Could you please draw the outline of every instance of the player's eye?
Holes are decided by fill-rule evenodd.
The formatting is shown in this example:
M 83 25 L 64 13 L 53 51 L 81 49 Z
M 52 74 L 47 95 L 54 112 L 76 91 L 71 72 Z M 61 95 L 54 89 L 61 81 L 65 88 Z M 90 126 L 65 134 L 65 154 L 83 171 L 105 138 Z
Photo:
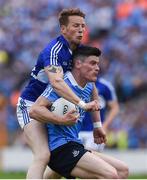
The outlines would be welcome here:
M 82 24 L 82 28 L 85 28 L 85 24 Z
M 76 27 L 80 26 L 77 24 L 72 25 L 75 27 Z

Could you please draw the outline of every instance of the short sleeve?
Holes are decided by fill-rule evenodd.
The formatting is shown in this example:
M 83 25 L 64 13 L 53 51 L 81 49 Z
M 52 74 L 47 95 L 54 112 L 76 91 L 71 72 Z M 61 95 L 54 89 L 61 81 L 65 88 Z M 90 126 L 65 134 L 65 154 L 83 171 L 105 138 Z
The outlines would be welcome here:
M 113 86 L 111 85 L 105 87 L 106 98 L 108 101 L 112 101 L 117 100 L 117 98 L 115 90 Z
M 61 65 L 60 62 L 61 58 L 60 57 L 60 52 L 62 48 L 63 44 L 62 43 L 58 43 L 57 41 L 57 43 L 51 46 L 47 46 L 43 51 L 42 53 L 42 57 L 44 65 L 44 67 L 48 66 L 49 65 L 59 66 Z
M 61 97 L 54 91 L 54 90 L 50 84 L 49 84 L 41 95 L 42 96 L 49 100 L 49 101 L 53 102 L 57 100 L 57 99 Z

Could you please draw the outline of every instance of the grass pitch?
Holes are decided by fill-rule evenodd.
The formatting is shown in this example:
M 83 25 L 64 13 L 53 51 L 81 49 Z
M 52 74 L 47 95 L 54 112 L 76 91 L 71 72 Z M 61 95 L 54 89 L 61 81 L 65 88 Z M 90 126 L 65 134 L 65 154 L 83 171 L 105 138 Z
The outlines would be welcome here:
M 26 173 L 24 172 L 0 172 L 0 179 L 26 179 Z M 147 173 L 146 175 L 144 174 L 135 174 L 137 175 L 133 175 L 129 176 L 129 179 L 147 179 Z

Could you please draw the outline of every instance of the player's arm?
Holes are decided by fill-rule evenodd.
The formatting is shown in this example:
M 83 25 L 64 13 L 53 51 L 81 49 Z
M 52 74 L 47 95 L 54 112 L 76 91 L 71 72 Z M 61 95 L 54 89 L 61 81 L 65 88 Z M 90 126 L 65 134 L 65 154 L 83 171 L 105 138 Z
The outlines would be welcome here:
M 107 131 L 110 125 L 116 116 L 118 115 L 119 111 L 119 105 L 117 100 L 111 100 L 113 101 L 109 101 L 108 104 L 108 108 L 109 108 L 106 118 L 104 122 L 103 127 L 105 130 L 106 131 Z
M 52 66 L 54 65 L 45 67 L 45 71 L 48 76 L 50 82 L 52 86 L 57 93 L 57 94 L 61 96 L 67 100 L 73 103 L 86 110 L 91 110 L 89 111 L 98 110 L 98 107 L 96 102 L 95 101 L 89 102 L 91 103 L 86 103 L 81 100 L 70 88 L 65 82 L 63 78 L 63 71 L 61 66 Z
M 103 129 L 100 116 L 100 111 L 94 111 L 91 113 L 92 117 L 93 125 L 94 129 L 93 130 L 94 142 L 97 144 L 105 143 L 106 141 L 106 135 Z M 94 99 L 98 101 L 98 92 L 96 87 L 94 84 L 94 87 L 92 95 L 92 99 Z
M 93 112 L 92 113 L 92 119 L 93 123 L 97 123 L 97 121 L 100 125 L 101 124 L 100 111 L 95 111 Z M 98 101 L 97 102 L 99 109 L 100 110 L 99 98 L 98 91 L 95 85 L 95 84 L 94 82 L 94 86 L 92 94 L 92 100 Z
M 100 115 L 99 111 L 95 111 L 90 113 L 92 114 L 93 128 L 94 128 L 93 131 L 94 142 L 97 144 L 105 143 L 106 141 L 106 134 L 102 126 L 101 120 L 100 119 Z
M 48 66 L 45 68 L 45 72 L 47 73 L 49 80 L 49 81 L 51 84 L 53 88 L 58 94 L 59 95 L 66 99 L 75 104 L 78 104 L 80 100 L 80 98 L 76 96 L 70 88 L 65 82 L 63 78 L 63 71 L 61 66 Z
M 98 110 L 100 110 L 99 97 L 98 91 L 96 87 L 95 83 L 93 83 L 94 88 L 93 89 L 92 96 L 92 100 L 97 102 L 98 108 Z
M 72 125 L 76 123 L 78 116 L 74 114 L 75 110 L 71 110 L 71 111 L 62 116 L 58 116 L 53 113 L 50 110 L 49 112 L 49 107 L 50 109 L 52 103 L 46 98 L 42 96 L 41 95 L 31 107 L 29 113 L 30 117 L 40 122 L 46 123 L 50 123 L 49 122 L 54 124 L 63 125 Z

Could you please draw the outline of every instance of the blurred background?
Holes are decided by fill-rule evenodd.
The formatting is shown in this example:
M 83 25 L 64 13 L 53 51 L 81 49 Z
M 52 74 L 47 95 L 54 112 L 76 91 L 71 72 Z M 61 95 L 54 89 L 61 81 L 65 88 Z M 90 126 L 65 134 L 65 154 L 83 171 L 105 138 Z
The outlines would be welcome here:
M 0 171 L 11 170 L 19 170 L 19 163 L 17 168 L 9 168 L 10 153 L 14 149 L 19 158 L 18 152 L 29 152 L 16 118 L 16 103 L 21 90 L 27 82 L 38 55 L 41 50 L 45 47 L 48 42 L 59 34 L 58 13 L 64 8 L 73 7 L 77 7 L 84 11 L 86 15 L 86 20 L 87 26 L 84 38 L 83 43 L 97 47 L 102 50 L 101 75 L 112 83 L 116 89 L 117 94 L 120 106 L 120 113 L 114 121 L 108 136 L 108 145 L 107 149 L 126 152 L 137 152 L 133 158 L 137 157 L 139 152 L 143 153 L 143 160 L 141 165 L 145 170 L 138 173 L 147 173 L 147 97 L 147 0 L 59 0 L 0 0 Z M 126 160 L 131 155 L 127 154 Z M 132 172 L 137 171 L 133 169 Z M 31 155 L 29 154 L 26 158 Z

